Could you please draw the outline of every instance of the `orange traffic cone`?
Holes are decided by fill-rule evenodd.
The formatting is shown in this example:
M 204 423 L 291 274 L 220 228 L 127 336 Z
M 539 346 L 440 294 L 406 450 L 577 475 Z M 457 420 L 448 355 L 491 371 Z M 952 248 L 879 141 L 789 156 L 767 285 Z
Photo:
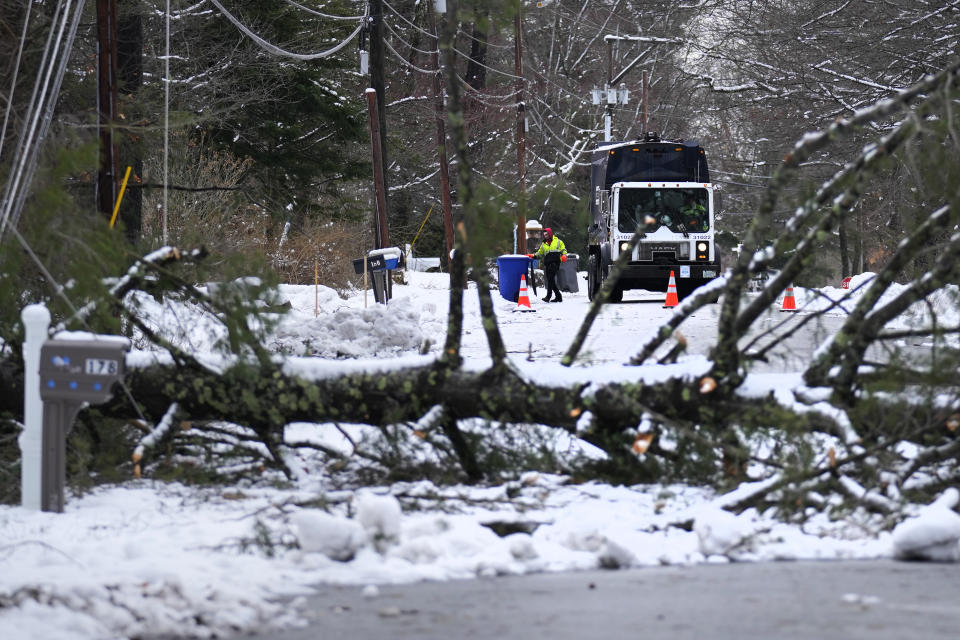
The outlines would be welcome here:
M 785 297 L 784 297 L 780 311 L 785 312 L 794 312 L 798 311 L 795 300 L 793 287 L 792 284 L 787 287 Z
M 662 308 L 668 308 L 677 306 L 679 303 L 676 284 L 675 275 L 674 271 L 671 270 L 669 280 L 665 303 Z
M 531 308 L 529 297 L 527 293 L 527 289 L 525 275 L 521 273 L 521 279 L 518 300 L 518 305 L 513 311 L 536 311 Z

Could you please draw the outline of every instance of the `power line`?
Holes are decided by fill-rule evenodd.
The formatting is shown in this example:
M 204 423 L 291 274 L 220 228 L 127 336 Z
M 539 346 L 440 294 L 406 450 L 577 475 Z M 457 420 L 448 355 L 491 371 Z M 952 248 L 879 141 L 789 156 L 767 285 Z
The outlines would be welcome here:
M 490 100 L 507 100 L 513 98 L 521 93 L 521 90 L 515 89 L 509 93 L 501 95 L 480 91 L 471 86 L 471 85 L 457 73 L 456 78 L 467 92 L 472 95 L 472 100 L 493 108 L 500 109 L 514 108 L 521 103 L 516 101 L 511 103 L 495 104 L 486 102 L 485 99 Z
M 11 87 L 7 99 L 7 104 L 2 128 L 0 128 L 0 158 L 2 158 L 2 151 L 7 129 L 9 118 L 11 112 L 22 55 L 25 44 L 27 31 L 33 2 L 27 3 L 22 32 L 12 76 Z
M 570 127 L 576 130 L 579 135 L 573 144 L 568 143 L 565 138 L 555 131 L 542 116 L 538 111 L 533 110 L 537 123 L 541 130 L 557 140 L 562 146 L 572 151 L 577 151 L 579 141 L 582 140 L 584 135 L 588 135 L 592 133 L 598 133 L 600 129 L 593 129 L 585 127 L 581 127 L 568 122 L 560 118 L 561 122 Z M 574 161 L 571 156 L 569 160 Z
M 382 2 L 386 7 L 407 24 L 429 38 L 436 40 L 437 36 L 424 29 L 403 15 L 387 1 Z M 501 45 L 478 39 L 474 36 L 463 30 L 458 27 L 457 33 L 495 48 L 512 49 L 514 45 Z
M 589 106 L 591 103 L 585 99 L 581 93 L 575 93 L 558 82 L 549 76 L 535 71 L 533 71 L 535 78 L 555 87 L 558 92 L 558 100 L 559 98 L 559 93 L 562 93 L 575 102 L 580 104 Z M 534 79 L 528 79 L 528 83 L 534 82 Z
M 41 148 L 52 120 L 54 110 L 84 5 L 82 1 L 77 3 L 71 20 L 69 16 L 71 1 L 58 4 L 52 22 L 31 98 L 28 111 L 31 115 L 29 124 L 22 130 L 16 166 L 12 167 L 0 207 L 0 243 L 6 228 L 17 226 L 38 161 Z M 56 55 L 60 55 L 59 64 Z
M 169 162 L 169 115 L 170 91 L 170 0 L 166 0 L 165 31 L 164 82 L 164 122 L 163 177 L 164 185 L 162 195 L 162 240 L 165 245 L 168 239 L 168 206 Z
M 25 166 L 29 165 L 30 151 L 36 147 L 31 145 L 36 129 L 37 120 L 40 110 L 37 99 L 48 62 L 50 58 L 59 17 L 60 4 L 58 4 L 54 15 L 51 19 L 51 24 L 36 77 L 28 108 L 28 122 L 20 134 L 19 147 L 20 153 L 16 155 L 15 160 L 11 167 L 6 186 L 3 199 L 0 204 L 0 240 L 8 223 L 21 182 Z
M 474 63 L 491 71 L 513 79 L 521 79 L 520 76 L 491 67 L 480 62 L 469 55 L 462 52 L 454 47 L 454 51 L 462 57 Z M 436 39 L 435 35 L 428 32 L 417 25 L 404 16 L 387 2 L 384 0 L 383 4 L 410 26 L 432 39 Z M 493 44 L 488 41 L 481 40 L 464 31 L 459 28 L 458 33 L 462 34 L 472 39 L 490 46 L 507 49 L 512 49 L 514 45 L 499 45 Z M 417 48 L 412 45 L 399 35 L 395 29 L 387 23 L 392 33 L 399 39 L 412 49 L 424 54 L 432 54 L 433 52 L 424 51 Z
M 393 53 L 404 65 L 416 71 L 424 74 L 431 75 L 438 73 L 438 70 L 433 70 L 421 68 L 414 65 L 408 61 L 400 54 L 395 50 L 388 40 L 384 39 L 384 43 L 389 51 Z
M 509 44 L 500 44 L 492 43 L 488 40 L 478 38 L 467 32 L 462 29 L 458 28 L 457 33 L 465 36 L 470 39 L 483 44 L 489 47 L 504 49 L 513 49 L 515 45 Z
M 294 0 L 283 0 L 288 4 L 316 16 L 336 20 L 345 20 L 349 21 L 356 20 L 364 20 L 367 15 L 359 16 L 341 16 L 326 14 L 310 8 L 293 1 Z
M 390 23 L 385 20 L 383 22 L 394 36 L 412 50 L 424 55 L 430 56 L 439 53 L 439 50 L 435 49 L 430 51 L 419 49 L 401 36 Z
M 508 72 L 502 71 L 484 64 L 455 48 L 453 49 L 457 54 L 479 66 L 483 67 L 491 71 L 513 79 L 522 79 L 521 77 Z M 406 45 L 411 49 L 425 55 L 431 55 L 437 52 L 422 50 L 414 46 L 402 37 L 394 28 L 394 27 L 384 20 L 384 22 L 395 37 Z M 397 13 L 387 2 L 383 3 L 406 22 L 421 31 L 424 31 L 412 23 L 406 18 Z M 423 70 L 413 67 L 419 71 Z M 406 63 L 410 66 L 414 65 Z
M 384 1 L 383 4 L 385 6 L 391 11 L 412 27 L 420 32 L 434 40 L 438 39 L 436 35 L 427 31 L 410 20 L 404 16 L 391 5 L 388 2 Z
M 366 26 L 365 20 L 343 41 L 331 49 L 313 54 L 299 54 L 285 50 L 271 43 L 254 33 L 223 7 L 219 0 L 210 0 L 221 12 L 227 19 L 259 46 L 265 50 L 276 55 L 304 61 L 314 60 L 328 57 L 336 53 L 346 46 Z M 365 11 L 364 18 L 368 16 L 368 7 Z
M 534 94 L 534 101 L 542 105 L 556 118 L 568 126 L 575 128 L 579 130 L 583 130 L 583 128 L 570 122 L 548 103 L 539 96 Z M 539 113 L 539 109 L 535 109 L 535 113 Z M 540 119 L 543 119 L 542 115 Z
M 455 53 L 479 66 L 498 74 L 505 76 L 512 79 L 523 79 L 522 77 L 508 72 L 503 71 L 482 63 L 474 59 L 468 54 L 466 54 L 453 47 Z

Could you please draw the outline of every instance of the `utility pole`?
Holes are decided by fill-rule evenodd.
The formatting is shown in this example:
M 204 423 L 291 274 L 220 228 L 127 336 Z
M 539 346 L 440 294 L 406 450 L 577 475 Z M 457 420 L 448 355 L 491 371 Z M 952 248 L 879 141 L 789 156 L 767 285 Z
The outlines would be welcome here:
M 613 107 L 617 104 L 627 104 L 629 99 L 629 91 L 623 83 L 619 88 L 613 88 L 608 84 L 602 89 L 594 88 L 592 91 L 592 101 L 594 105 L 605 105 L 604 128 L 604 141 L 608 141 L 612 140 L 612 125 Z
M 117 150 L 113 134 L 113 124 L 117 115 L 117 0 L 97 0 L 98 74 L 98 121 L 100 140 L 100 163 L 97 185 L 98 208 L 109 221 L 111 217 L 118 189 L 118 167 Z
M 654 44 L 675 44 L 673 40 L 662 38 L 638 36 L 605 35 L 604 39 L 608 46 L 607 57 L 607 80 L 603 89 L 594 87 L 592 91 L 592 101 L 594 105 L 604 104 L 606 108 L 605 121 L 605 141 L 610 141 L 612 134 L 612 117 L 614 105 L 619 104 L 627 104 L 629 99 L 629 92 L 625 85 L 619 81 L 642 59 L 645 54 L 641 53 L 614 76 L 613 69 L 613 63 L 612 46 L 614 42 L 625 41 Z M 644 70 L 642 95 L 643 105 L 643 129 L 645 133 L 647 126 L 647 99 L 648 87 L 647 72 Z M 620 83 L 619 87 L 614 86 Z
M 441 187 L 440 192 L 444 225 L 445 251 L 440 262 L 446 264 L 454 247 L 454 233 L 452 219 L 452 205 L 450 192 L 449 169 L 446 148 L 445 115 L 442 75 L 439 56 L 439 34 L 436 23 L 435 7 L 429 10 L 430 29 L 436 40 L 435 48 L 431 56 L 435 72 L 433 78 L 434 106 L 436 125 L 436 143 L 439 160 Z
M 126 96 L 132 96 L 138 92 L 142 84 L 143 68 L 143 35 L 142 18 L 140 14 L 128 14 L 117 16 L 117 86 L 120 93 Z M 119 215 L 124 224 L 127 239 L 132 245 L 139 239 L 142 227 L 142 189 L 128 189 L 124 193 L 119 211 Z M 117 167 L 132 166 L 135 179 L 139 179 L 143 172 L 143 162 L 141 156 L 141 147 L 128 135 L 117 145 L 118 151 Z
M 374 219 L 375 241 L 376 248 L 380 249 L 389 246 L 389 240 L 386 216 L 386 187 L 384 177 L 382 158 L 381 135 L 378 124 L 378 103 L 376 91 L 369 87 L 365 94 L 367 99 L 370 128 L 371 146 L 373 158 L 373 170 L 376 206 L 376 214 Z
M 378 143 L 380 148 L 379 171 L 382 177 L 383 189 L 384 209 L 382 213 L 384 238 L 386 237 L 386 180 L 388 163 L 387 158 L 385 103 L 384 55 L 383 6 L 383 0 L 369 0 L 370 14 L 370 67 L 371 87 L 375 90 L 376 95 Z M 379 245 L 375 248 L 382 248 L 387 245 Z
M 616 103 L 611 101 L 610 94 L 610 90 L 612 85 L 613 69 L 613 63 L 612 40 L 606 40 L 607 46 L 607 68 L 606 81 L 604 89 L 605 95 L 604 101 L 606 106 L 605 109 L 606 113 L 605 120 L 605 141 L 612 141 L 612 127 L 613 105 Z
M 526 120 L 523 88 L 524 88 L 522 52 L 522 39 L 521 16 L 522 4 L 518 3 L 517 13 L 515 17 L 515 70 L 517 90 L 517 113 L 516 136 L 519 190 L 517 206 L 517 220 L 516 234 L 518 253 L 526 255 L 525 208 L 526 203 L 525 176 L 525 140 Z

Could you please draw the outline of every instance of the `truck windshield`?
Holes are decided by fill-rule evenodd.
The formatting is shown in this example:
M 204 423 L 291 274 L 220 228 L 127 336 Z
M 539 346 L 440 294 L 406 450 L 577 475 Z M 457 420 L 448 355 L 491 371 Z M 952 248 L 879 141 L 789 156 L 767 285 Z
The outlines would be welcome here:
M 702 188 L 624 188 L 619 191 L 617 228 L 620 232 L 633 233 L 639 228 L 650 233 L 664 226 L 677 233 L 701 233 L 711 230 L 707 206 L 708 202 L 707 190 Z

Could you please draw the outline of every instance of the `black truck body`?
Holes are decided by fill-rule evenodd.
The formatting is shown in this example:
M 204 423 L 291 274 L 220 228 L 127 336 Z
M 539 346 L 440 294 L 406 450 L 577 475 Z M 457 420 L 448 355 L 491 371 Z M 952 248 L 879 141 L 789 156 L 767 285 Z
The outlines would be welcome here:
M 705 152 L 697 142 L 662 140 L 655 134 L 647 134 L 643 140 L 605 143 L 594 150 L 591 160 L 591 209 L 594 221 L 589 230 L 588 263 L 588 295 L 592 299 L 608 275 L 610 266 L 628 246 L 634 233 L 640 233 L 640 239 L 611 295 L 611 301 L 621 301 L 624 289 L 667 291 L 670 273 L 674 273 L 678 296 L 681 300 L 699 286 L 720 275 L 720 257 L 715 242 L 716 189 L 711 182 Z

